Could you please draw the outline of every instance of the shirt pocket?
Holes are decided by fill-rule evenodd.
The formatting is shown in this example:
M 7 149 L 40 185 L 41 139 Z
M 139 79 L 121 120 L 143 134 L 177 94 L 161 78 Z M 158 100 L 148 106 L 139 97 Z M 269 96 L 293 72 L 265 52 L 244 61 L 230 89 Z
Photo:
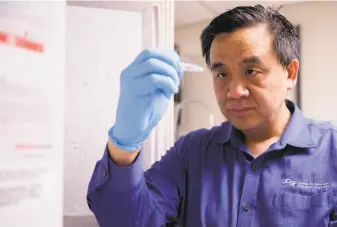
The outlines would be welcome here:
M 279 227 L 283 226 L 292 227 L 328 227 L 329 219 L 329 215 L 331 211 L 332 205 L 332 197 L 331 193 L 325 192 L 314 194 L 308 195 L 304 195 L 296 193 L 286 192 L 282 192 L 284 193 L 275 194 L 273 202 L 273 217 L 274 223 L 273 227 Z

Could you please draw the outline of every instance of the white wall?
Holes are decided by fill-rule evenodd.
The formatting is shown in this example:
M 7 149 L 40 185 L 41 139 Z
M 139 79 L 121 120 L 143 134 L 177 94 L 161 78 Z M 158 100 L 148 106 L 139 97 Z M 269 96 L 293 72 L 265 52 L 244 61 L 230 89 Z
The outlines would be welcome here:
M 335 71 L 335 67 L 337 56 L 337 12 L 337 2 L 304 2 L 285 6 L 281 11 L 292 23 L 301 25 L 302 51 L 301 62 L 302 78 L 301 82 L 302 98 L 302 108 L 305 114 L 309 117 L 321 120 L 337 120 L 337 107 L 336 103 L 337 91 L 336 87 L 337 81 L 337 77 Z
M 301 61 L 301 76 L 302 108 L 305 114 L 309 117 L 321 120 L 331 120 L 336 119 L 337 107 L 334 100 L 337 96 L 337 89 L 335 88 L 337 83 L 337 77 L 334 70 L 334 65 L 337 58 L 337 30 L 335 28 L 337 24 L 337 2 L 303 2 L 294 4 L 285 5 L 281 12 L 285 16 L 296 25 L 301 25 L 302 52 Z M 221 123 L 224 119 L 218 108 L 213 91 L 211 75 L 206 69 L 206 72 L 200 73 L 185 73 L 182 85 L 182 94 L 183 100 L 190 99 L 195 99 L 207 104 L 216 116 L 216 123 Z M 199 38 L 202 31 L 210 21 L 206 21 L 201 23 L 186 26 L 176 27 L 175 32 L 176 43 L 180 45 L 182 53 L 197 63 L 205 66 L 204 60 L 201 56 L 201 47 Z M 183 129 L 179 134 L 183 134 L 194 129 L 207 126 L 207 114 L 202 108 L 195 106 L 184 109 L 183 120 L 184 122 Z M 291 98 L 294 94 L 290 94 Z

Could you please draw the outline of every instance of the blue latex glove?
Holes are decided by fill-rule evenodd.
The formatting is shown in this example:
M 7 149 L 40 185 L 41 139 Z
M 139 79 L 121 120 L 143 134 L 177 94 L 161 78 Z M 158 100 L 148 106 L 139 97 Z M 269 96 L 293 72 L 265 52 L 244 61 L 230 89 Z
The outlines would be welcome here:
M 120 81 L 120 93 L 115 124 L 109 131 L 109 136 L 112 142 L 117 146 L 127 151 L 134 151 L 141 147 L 144 142 L 148 137 L 152 130 L 164 115 L 168 107 L 169 101 L 173 94 L 177 93 L 179 89 L 180 81 L 182 74 L 182 70 L 179 63 L 179 56 L 173 51 L 161 49 L 144 50 L 121 74 Z

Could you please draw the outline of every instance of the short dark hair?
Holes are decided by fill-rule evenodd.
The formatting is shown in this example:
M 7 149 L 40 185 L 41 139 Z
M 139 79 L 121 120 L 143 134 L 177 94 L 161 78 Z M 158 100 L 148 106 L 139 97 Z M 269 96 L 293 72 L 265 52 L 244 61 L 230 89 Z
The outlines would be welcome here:
M 229 33 L 241 28 L 245 28 L 253 26 L 260 23 L 266 24 L 270 33 L 274 36 L 273 44 L 274 50 L 281 65 L 287 67 L 293 59 L 299 59 L 300 41 L 295 26 L 276 10 L 271 7 L 266 8 L 260 5 L 256 5 L 254 6 L 240 6 L 223 13 L 212 20 L 208 26 L 203 30 L 200 37 L 202 49 L 202 54 L 205 59 L 207 66 L 210 67 L 210 50 L 213 39 L 214 40 L 215 36 L 221 33 Z

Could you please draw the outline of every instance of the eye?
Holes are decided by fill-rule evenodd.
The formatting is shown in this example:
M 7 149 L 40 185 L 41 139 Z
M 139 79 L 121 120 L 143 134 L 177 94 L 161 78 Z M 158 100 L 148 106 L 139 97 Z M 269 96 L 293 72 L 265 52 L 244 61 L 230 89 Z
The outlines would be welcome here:
M 246 75 L 254 75 L 258 72 L 255 70 L 247 70 L 245 74 Z
M 219 73 L 219 75 L 218 73 L 216 77 L 219 78 L 226 78 L 227 76 L 227 74 L 225 73 Z

